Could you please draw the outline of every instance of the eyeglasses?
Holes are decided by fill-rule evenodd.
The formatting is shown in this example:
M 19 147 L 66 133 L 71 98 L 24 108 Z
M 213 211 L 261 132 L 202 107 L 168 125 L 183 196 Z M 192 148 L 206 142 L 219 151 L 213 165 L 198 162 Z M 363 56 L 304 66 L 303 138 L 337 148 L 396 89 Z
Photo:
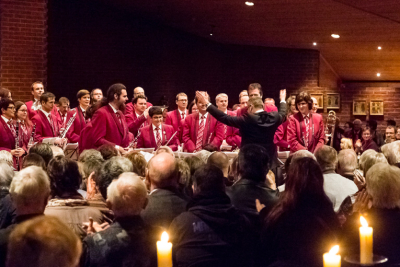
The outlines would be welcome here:
M 21 112 L 25 112 L 24 113 L 28 111 L 26 110 L 20 110 L 22 109 L 18 110 Z
M 12 107 L 8 107 L 7 109 L 15 110 L 15 107 L 13 105 Z
M 177 101 L 186 102 L 189 100 L 185 99 L 181 99 Z

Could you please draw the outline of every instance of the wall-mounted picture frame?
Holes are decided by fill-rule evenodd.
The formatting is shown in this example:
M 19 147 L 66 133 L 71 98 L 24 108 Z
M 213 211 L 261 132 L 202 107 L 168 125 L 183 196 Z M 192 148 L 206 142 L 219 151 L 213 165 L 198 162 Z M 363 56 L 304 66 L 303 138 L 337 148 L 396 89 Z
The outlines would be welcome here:
M 370 115 L 373 116 L 379 116 L 384 115 L 384 105 L 383 100 L 371 100 L 370 103 Z
M 353 103 L 353 115 L 367 115 L 367 101 L 365 100 L 354 100 Z
M 327 93 L 327 109 L 340 109 L 340 94 L 338 93 Z
M 323 94 L 310 94 L 312 98 L 313 97 L 316 98 L 318 105 L 318 109 L 323 109 L 324 102 L 323 99 Z

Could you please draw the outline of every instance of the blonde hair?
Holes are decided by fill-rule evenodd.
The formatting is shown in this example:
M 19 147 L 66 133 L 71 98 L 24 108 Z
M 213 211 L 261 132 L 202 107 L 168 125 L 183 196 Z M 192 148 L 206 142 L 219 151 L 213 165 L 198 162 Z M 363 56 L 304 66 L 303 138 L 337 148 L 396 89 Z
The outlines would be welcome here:
M 376 153 L 370 153 L 368 154 L 363 162 L 362 171 L 363 169 L 364 176 L 365 178 L 368 173 L 369 169 L 373 166 L 378 163 L 383 163 L 387 165 L 389 165 L 387 160 L 383 153 L 377 153 L 375 150 L 374 152 Z
M 221 93 L 217 95 L 215 100 L 218 101 L 219 98 L 224 97 L 228 98 L 228 95 L 224 93 Z
M 0 161 L 4 161 L 6 163 L 11 167 L 13 167 L 13 157 L 11 153 L 9 151 L 5 150 L 1 150 L 0 153 Z
M 342 149 L 354 149 L 353 147 L 353 143 L 352 139 L 348 138 L 343 138 L 340 140 L 342 141 L 340 142 L 344 144 Z

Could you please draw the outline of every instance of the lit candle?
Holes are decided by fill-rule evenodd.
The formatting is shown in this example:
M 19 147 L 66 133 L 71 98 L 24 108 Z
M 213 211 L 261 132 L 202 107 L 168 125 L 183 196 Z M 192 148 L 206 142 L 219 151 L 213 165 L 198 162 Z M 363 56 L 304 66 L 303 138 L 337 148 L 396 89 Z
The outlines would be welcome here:
M 172 243 L 168 242 L 169 237 L 167 233 L 163 232 L 161 236 L 161 241 L 157 241 L 157 253 L 158 267 L 172 267 Z
M 360 263 L 363 264 L 371 264 L 373 261 L 373 229 L 372 227 L 368 227 L 368 223 L 362 215 L 360 218 L 361 225 L 363 225 L 359 228 L 360 234 Z
M 327 253 L 324 253 L 323 256 L 323 266 L 326 267 L 340 267 L 341 265 L 341 256 L 336 254 L 339 252 L 339 247 L 340 246 L 336 245 Z

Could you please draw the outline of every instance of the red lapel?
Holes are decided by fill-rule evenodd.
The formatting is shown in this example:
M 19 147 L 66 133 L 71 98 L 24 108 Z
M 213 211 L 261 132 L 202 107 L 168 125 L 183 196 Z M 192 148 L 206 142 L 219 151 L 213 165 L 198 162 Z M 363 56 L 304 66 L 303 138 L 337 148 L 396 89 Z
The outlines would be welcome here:
M 11 140 L 11 149 L 14 149 L 15 147 L 15 140 L 14 136 L 6 123 L 3 119 L 4 118 L 0 118 L 0 120 L 6 133 L 7 133 L 9 140 Z
M 152 147 L 157 148 L 157 146 L 156 141 L 154 135 L 153 126 L 151 123 L 149 126 L 149 130 L 151 145 Z
M 122 139 L 126 138 L 125 137 L 125 131 L 123 129 L 123 125 L 121 124 L 119 119 L 118 119 L 110 105 L 107 105 L 108 110 L 110 113 L 120 132 L 123 137 Z M 117 112 L 119 113 L 121 120 L 122 123 L 122 113 L 118 110 Z
M 54 130 L 53 132 L 53 127 L 51 127 L 51 125 L 48 119 L 41 109 L 37 110 L 39 111 L 38 113 L 41 118 L 42 122 L 43 122 L 43 126 L 46 127 L 48 132 L 52 132 L 54 134 L 51 136 L 55 137 L 56 136 Z M 55 127 L 54 123 L 54 119 L 52 116 L 53 122 L 53 126 Z

